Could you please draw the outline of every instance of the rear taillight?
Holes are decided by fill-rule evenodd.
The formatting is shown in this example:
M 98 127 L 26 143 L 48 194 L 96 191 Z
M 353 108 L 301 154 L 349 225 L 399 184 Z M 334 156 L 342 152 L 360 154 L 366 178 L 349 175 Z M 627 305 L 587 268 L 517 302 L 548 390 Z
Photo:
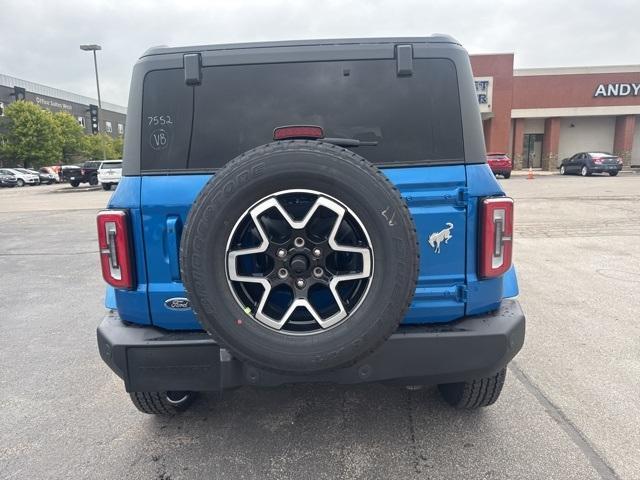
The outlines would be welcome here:
M 492 278 L 503 274 L 511 267 L 512 261 L 513 229 L 513 199 L 505 197 L 498 197 L 494 198 L 487 198 L 482 201 L 480 218 L 481 224 L 481 230 L 479 264 L 479 276 L 483 278 Z
M 128 215 L 126 211 L 118 210 L 106 210 L 98 213 L 97 220 L 100 259 L 103 278 L 111 286 L 123 289 L 131 289 L 133 285 L 132 256 L 130 247 Z
M 602 158 L 598 157 L 594 158 L 593 159 L 594 164 L 602 164 L 603 161 Z
M 85 170 L 83 169 L 79 170 L 81 171 L 81 175 L 84 175 L 85 174 Z

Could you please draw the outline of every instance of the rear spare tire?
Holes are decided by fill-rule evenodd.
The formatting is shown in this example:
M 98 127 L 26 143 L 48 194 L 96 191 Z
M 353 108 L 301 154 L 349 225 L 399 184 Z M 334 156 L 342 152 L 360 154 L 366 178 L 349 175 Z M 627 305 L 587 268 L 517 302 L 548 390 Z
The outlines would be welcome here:
M 229 162 L 200 192 L 189 213 L 181 243 L 181 273 L 192 307 L 202 326 L 220 343 L 240 359 L 265 369 L 295 374 L 316 373 L 353 364 L 379 347 L 398 326 L 415 292 L 419 255 L 414 224 L 398 191 L 378 169 L 351 151 L 330 144 L 313 141 L 296 140 L 274 143 L 256 148 Z

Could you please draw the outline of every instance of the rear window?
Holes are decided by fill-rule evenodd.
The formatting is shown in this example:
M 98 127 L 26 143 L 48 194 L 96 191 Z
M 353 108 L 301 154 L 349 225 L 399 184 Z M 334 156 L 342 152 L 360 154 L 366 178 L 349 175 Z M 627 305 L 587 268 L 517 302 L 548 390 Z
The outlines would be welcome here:
M 201 86 L 186 87 L 182 70 L 152 72 L 146 76 L 144 87 L 141 164 L 141 170 L 192 169 L 202 170 L 219 169 L 236 156 L 255 147 L 272 141 L 274 128 L 286 125 L 317 125 L 323 128 L 326 136 L 378 142 L 377 146 L 361 146 L 353 150 L 376 164 L 393 165 L 456 162 L 464 162 L 461 114 L 455 65 L 449 59 L 415 59 L 412 76 L 397 76 L 396 60 L 379 60 L 270 64 L 211 67 L 203 68 Z
M 100 168 L 101 169 L 115 169 L 122 168 L 122 161 L 117 161 L 119 162 L 103 162 Z

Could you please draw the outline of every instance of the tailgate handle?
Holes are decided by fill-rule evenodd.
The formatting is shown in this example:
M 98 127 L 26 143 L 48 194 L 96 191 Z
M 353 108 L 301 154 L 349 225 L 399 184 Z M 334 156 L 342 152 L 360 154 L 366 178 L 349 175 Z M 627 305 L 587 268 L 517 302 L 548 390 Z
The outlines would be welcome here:
M 180 281 L 180 272 L 179 257 L 180 241 L 182 230 L 182 222 L 179 216 L 171 216 L 166 219 L 167 251 L 167 257 L 170 269 L 170 273 L 172 281 Z

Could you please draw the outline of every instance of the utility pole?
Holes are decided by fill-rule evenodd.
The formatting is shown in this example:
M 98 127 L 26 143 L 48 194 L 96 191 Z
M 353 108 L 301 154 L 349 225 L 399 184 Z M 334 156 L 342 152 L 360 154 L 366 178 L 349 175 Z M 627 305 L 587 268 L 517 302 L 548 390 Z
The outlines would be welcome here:
M 91 44 L 87 45 L 80 45 L 80 49 L 84 51 L 92 51 L 93 53 L 94 65 L 96 82 L 98 102 L 98 122 L 102 118 L 101 95 L 100 96 L 99 78 L 98 71 L 97 58 L 96 51 L 101 50 L 101 46 L 96 44 Z M 101 136 L 102 149 L 103 153 L 103 160 L 106 160 L 106 151 L 104 143 L 104 138 L 105 137 Z M 100 134 L 100 130 L 98 125 L 99 134 Z

